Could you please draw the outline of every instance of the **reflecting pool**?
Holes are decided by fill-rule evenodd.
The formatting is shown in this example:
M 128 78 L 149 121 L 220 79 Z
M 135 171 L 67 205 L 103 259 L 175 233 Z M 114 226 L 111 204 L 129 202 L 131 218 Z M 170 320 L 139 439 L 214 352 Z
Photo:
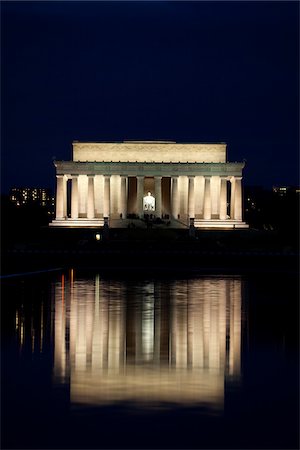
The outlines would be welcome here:
M 186 279 L 109 279 L 98 273 L 78 273 L 72 269 L 65 272 L 6 280 L 3 284 L 2 325 L 2 413 L 2 447 L 14 448 L 297 448 L 298 436 L 297 279 L 293 275 L 274 276 L 209 276 Z

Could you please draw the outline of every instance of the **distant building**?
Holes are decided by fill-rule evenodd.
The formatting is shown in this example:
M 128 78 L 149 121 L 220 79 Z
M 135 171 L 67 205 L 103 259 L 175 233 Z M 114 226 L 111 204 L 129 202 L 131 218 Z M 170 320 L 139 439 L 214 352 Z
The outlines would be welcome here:
M 54 198 L 51 189 L 45 188 L 26 188 L 23 187 L 19 188 L 12 188 L 10 191 L 10 201 L 16 206 L 24 206 L 35 205 L 48 208 L 52 210 L 54 207 Z
M 299 187 L 291 186 L 273 186 L 272 190 L 274 194 L 276 194 L 282 197 L 292 193 L 300 193 L 300 189 Z

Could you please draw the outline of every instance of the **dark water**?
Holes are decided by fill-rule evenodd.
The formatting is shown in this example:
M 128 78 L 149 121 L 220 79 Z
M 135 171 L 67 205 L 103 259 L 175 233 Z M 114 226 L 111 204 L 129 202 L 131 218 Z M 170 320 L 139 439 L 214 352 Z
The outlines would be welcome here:
M 2 284 L 2 448 L 298 448 L 299 391 L 298 386 L 298 308 L 297 277 L 291 274 L 201 277 L 181 280 L 163 279 L 108 279 L 97 273 L 80 273 L 71 271 L 4 280 Z

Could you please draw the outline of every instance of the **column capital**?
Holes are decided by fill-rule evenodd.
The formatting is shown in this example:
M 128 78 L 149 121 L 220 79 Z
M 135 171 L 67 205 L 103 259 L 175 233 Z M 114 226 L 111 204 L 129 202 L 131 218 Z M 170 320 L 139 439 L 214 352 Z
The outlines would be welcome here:
M 155 179 L 162 179 L 162 176 L 154 176 Z
M 65 178 L 67 176 L 63 174 L 64 175 L 60 174 L 56 174 L 56 178 L 61 179 Z

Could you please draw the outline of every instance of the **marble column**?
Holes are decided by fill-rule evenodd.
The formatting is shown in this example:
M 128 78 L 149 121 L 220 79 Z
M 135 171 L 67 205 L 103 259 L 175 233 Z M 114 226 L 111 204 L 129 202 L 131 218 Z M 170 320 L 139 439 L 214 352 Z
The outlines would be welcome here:
M 161 217 L 162 213 L 162 198 L 161 183 L 162 177 L 158 177 L 155 177 L 155 209 L 156 217 Z
M 71 218 L 74 219 L 78 219 L 79 208 L 79 204 L 78 185 L 78 175 L 72 175 L 72 183 L 71 202 Z
M 94 175 L 88 175 L 88 190 L 87 209 L 87 218 L 90 219 L 94 219 L 95 217 L 95 202 L 94 183 Z
M 188 212 L 189 218 L 194 218 L 195 216 L 195 204 L 194 185 L 195 176 L 191 176 L 189 177 L 188 178 L 189 181 L 188 186 Z
M 205 176 L 204 196 L 204 216 L 203 214 L 204 220 L 210 220 L 211 218 L 211 177 L 209 177 Z
M 120 194 L 121 204 L 120 213 L 122 214 L 122 218 L 125 219 L 126 219 L 127 215 L 127 210 L 128 190 L 128 181 L 127 176 L 121 176 L 121 183 L 120 190 L 121 190 Z
M 242 177 L 235 177 L 235 188 L 234 207 L 234 219 L 237 220 L 242 220 L 242 188 L 241 183 Z
M 171 203 L 172 207 L 172 214 L 175 219 L 178 219 L 179 209 L 179 202 L 178 183 L 178 176 L 174 176 L 173 178 L 172 176 L 172 199 Z
M 221 177 L 220 196 L 220 214 L 219 216 L 220 220 L 226 220 L 227 218 L 227 178 L 225 177 Z
M 230 208 L 230 219 L 232 219 L 233 220 L 235 216 L 235 177 L 231 177 L 230 181 L 231 183 L 231 191 Z
M 58 175 L 56 176 L 57 180 L 56 202 L 56 219 L 64 219 L 66 218 L 67 202 L 67 186 L 66 188 L 67 179 L 65 175 Z
M 68 215 L 67 208 L 68 203 L 67 190 L 67 185 L 68 179 L 69 179 L 67 175 L 64 176 L 63 190 L 64 194 L 63 193 L 64 203 L 64 216 L 66 219 Z
M 104 179 L 104 193 L 103 212 L 103 216 L 105 217 L 109 217 L 110 215 L 110 176 L 106 176 L 105 174 Z
M 142 176 L 137 176 L 137 215 L 140 217 L 144 216 L 143 215 L 143 205 L 144 187 L 144 177 Z

